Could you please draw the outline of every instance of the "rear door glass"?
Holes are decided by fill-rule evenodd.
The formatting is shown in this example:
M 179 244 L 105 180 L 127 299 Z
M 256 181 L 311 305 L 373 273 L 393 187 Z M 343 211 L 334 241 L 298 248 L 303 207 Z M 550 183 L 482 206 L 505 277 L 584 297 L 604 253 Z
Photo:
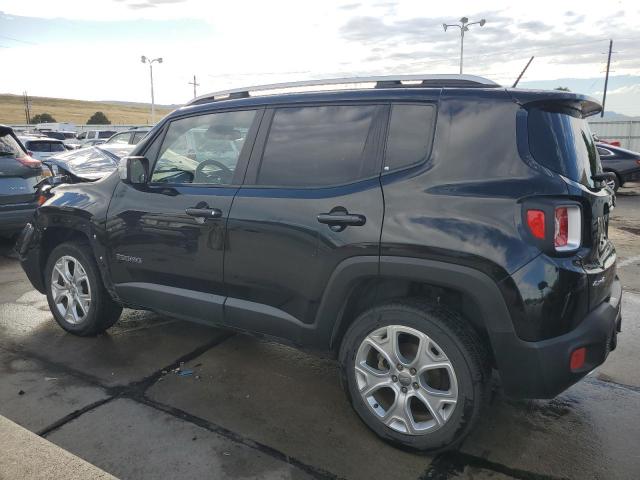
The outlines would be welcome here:
M 349 183 L 375 174 L 375 166 L 367 156 L 365 149 L 377 106 L 366 106 L 333 106 L 287 107 L 276 110 L 270 130 L 256 184 L 263 185 L 297 187 L 307 187 L 328 186 Z
M 570 108 L 555 108 L 551 109 L 531 108 L 528 113 L 528 138 L 530 152 L 536 161 L 547 168 L 583 185 L 593 188 L 594 184 L 592 175 L 601 171 L 600 159 L 593 137 L 586 120 L 581 117 L 578 111 Z

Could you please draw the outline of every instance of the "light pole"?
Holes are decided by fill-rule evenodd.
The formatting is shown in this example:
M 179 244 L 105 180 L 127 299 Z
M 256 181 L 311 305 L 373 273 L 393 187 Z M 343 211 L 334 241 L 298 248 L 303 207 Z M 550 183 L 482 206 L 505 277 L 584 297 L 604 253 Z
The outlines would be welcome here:
M 463 17 L 460 19 L 460 23 L 454 24 L 443 24 L 444 31 L 446 32 L 448 27 L 456 27 L 460 29 L 461 36 L 460 51 L 460 74 L 464 73 L 463 72 L 463 56 L 464 40 L 465 32 L 469 30 L 469 26 L 477 24 L 481 27 L 485 25 L 486 21 L 484 18 L 479 21 L 469 23 L 469 19 L 467 17 Z
M 151 114 L 152 124 L 155 124 L 155 105 L 154 99 L 153 76 L 153 63 L 155 62 L 162 63 L 163 61 L 162 57 L 151 59 L 143 55 L 140 62 L 149 64 L 150 72 L 151 97 Z

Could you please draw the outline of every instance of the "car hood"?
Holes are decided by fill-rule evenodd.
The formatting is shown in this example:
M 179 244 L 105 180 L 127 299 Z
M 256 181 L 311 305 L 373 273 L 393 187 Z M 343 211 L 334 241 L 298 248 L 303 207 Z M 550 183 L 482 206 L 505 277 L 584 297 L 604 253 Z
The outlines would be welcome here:
M 101 147 L 90 147 L 78 150 L 67 152 L 48 159 L 43 162 L 47 165 L 55 166 L 64 170 L 70 173 L 74 176 L 84 180 L 94 181 L 102 178 L 112 173 L 118 167 L 119 159 L 128 154 L 133 149 L 133 145 L 131 148 L 105 149 Z

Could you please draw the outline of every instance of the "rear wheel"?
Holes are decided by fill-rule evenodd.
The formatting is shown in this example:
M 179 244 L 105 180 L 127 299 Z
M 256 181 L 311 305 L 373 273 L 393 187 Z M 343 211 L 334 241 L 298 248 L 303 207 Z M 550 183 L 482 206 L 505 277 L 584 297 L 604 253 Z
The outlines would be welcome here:
M 344 337 L 340 354 L 343 382 L 354 408 L 361 418 L 376 433 L 390 443 L 423 451 L 436 451 L 453 447 L 460 443 L 473 427 L 487 398 L 490 369 L 485 349 L 473 329 L 452 311 L 420 302 L 408 301 L 371 308 L 356 319 Z
M 47 291 L 47 298 L 51 312 L 59 325 L 68 332 L 81 336 L 89 336 L 98 334 L 110 328 L 118 319 L 123 308 L 114 301 L 105 289 L 92 253 L 88 245 L 73 243 L 64 243 L 55 248 L 51 253 L 48 259 L 45 270 L 45 279 Z

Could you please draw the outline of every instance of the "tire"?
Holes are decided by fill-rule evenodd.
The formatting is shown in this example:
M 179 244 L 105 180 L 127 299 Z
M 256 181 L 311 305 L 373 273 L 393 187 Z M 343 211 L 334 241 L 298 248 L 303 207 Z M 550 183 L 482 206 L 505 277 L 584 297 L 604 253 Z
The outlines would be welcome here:
M 418 301 L 406 300 L 375 307 L 361 314 L 353 323 L 344 336 L 339 354 L 342 383 L 353 407 L 366 425 L 384 440 L 396 446 L 411 450 L 435 452 L 455 448 L 472 430 L 489 397 L 491 367 L 487 351 L 476 332 L 456 313 L 441 307 Z M 397 399 L 407 399 L 411 416 L 395 409 Z M 399 338 L 396 357 L 385 352 L 393 352 L 389 338 Z M 402 370 L 392 364 L 395 360 L 404 366 Z M 430 407 L 421 399 L 427 399 Z
M 117 322 L 123 308 L 113 300 L 105 288 L 92 252 L 88 245 L 77 243 L 63 243 L 55 248 L 48 257 L 45 268 L 45 282 L 49 307 L 56 321 L 64 330 L 79 336 L 93 336 L 105 331 Z

